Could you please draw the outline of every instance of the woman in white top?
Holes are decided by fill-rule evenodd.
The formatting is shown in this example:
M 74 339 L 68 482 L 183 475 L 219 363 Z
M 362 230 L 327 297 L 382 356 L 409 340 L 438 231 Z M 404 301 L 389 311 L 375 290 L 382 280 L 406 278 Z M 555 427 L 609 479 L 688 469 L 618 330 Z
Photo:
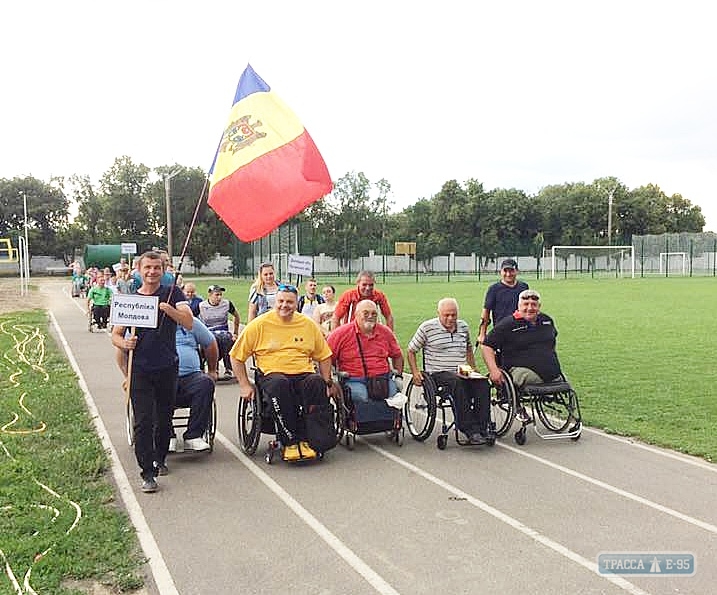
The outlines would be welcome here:
M 273 308 L 279 284 L 275 278 L 275 273 L 273 264 L 269 263 L 262 263 L 259 268 L 257 278 L 250 288 L 248 312 L 247 319 L 250 321 L 260 315 Z
M 331 319 L 336 306 L 335 295 L 335 288 L 331 285 L 327 285 L 323 287 L 322 292 L 325 302 L 316 306 L 313 311 L 312 316 L 314 320 L 320 327 L 324 336 L 328 336 L 331 330 Z

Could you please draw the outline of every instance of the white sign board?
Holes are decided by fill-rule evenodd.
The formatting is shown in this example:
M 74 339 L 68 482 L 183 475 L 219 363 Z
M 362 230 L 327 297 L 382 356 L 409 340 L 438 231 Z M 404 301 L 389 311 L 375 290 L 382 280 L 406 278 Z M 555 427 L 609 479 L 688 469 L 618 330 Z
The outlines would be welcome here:
M 136 254 L 137 252 L 137 244 L 135 243 L 121 243 L 121 253 L 124 254 Z
M 159 309 L 159 296 L 144 296 L 137 294 L 114 294 L 111 301 L 110 318 L 111 324 L 128 327 L 155 328 L 157 327 Z
M 313 267 L 313 258 L 310 256 L 288 255 L 288 272 L 291 274 L 296 274 L 304 276 L 311 276 Z

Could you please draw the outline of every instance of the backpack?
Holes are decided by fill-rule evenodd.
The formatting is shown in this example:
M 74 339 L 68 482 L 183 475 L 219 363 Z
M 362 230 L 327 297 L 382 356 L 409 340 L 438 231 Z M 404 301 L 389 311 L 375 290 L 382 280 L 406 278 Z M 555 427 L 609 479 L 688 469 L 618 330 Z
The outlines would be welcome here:
M 335 416 L 334 409 L 329 400 L 327 398 L 325 403 L 314 403 L 305 405 L 303 415 L 307 441 L 312 448 L 318 452 L 323 453 L 335 447 L 338 441 L 337 430 L 335 424 Z

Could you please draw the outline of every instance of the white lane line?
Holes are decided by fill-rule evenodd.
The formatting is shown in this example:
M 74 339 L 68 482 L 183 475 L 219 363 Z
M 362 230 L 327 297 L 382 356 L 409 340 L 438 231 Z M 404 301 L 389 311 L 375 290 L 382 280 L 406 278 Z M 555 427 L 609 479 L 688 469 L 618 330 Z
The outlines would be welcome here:
M 680 453 L 673 452 L 640 442 L 637 438 L 631 438 L 610 434 L 598 429 L 583 426 L 583 430 L 604 438 L 606 438 L 629 446 L 645 450 L 651 453 L 675 460 L 679 462 L 695 466 L 717 474 L 717 465 L 709 462 Z
M 334 534 L 299 503 L 274 480 L 262 470 L 232 442 L 220 433 L 217 433 L 215 437 L 256 477 L 288 507 L 360 575 L 379 593 L 387 595 L 400 595 L 395 589 L 366 563 L 360 558 Z
M 602 481 L 535 455 L 520 449 L 496 441 L 496 445 L 547 466 L 596 486 L 664 513 L 703 529 L 712 533 L 717 534 L 717 526 L 685 514 L 678 511 L 622 489 Z
M 469 503 L 522 533 L 537 542 L 549 548 L 568 559 L 582 566 L 601 578 L 610 582 L 632 595 L 649 595 L 649 592 L 643 590 L 629 581 L 618 576 L 606 575 L 599 572 L 598 564 L 586 558 L 499 510 L 439 478 L 387 451 L 362 439 L 358 438 L 371 449 L 392 461 L 463 500 Z
M 109 453 L 112 463 L 111 467 L 114 478 L 130 518 L 136 530 L 143 551 L 147 558 L 157 589 L 161 595 L 179 595 L 170 573 L 155 539 L 144 516 L 114 447 L 77 362 L 53 312 L 50 309 L 49 314 L 71 366 L 78 377 L 78 382 L 84 396 L 87 407 L 103 446 Z

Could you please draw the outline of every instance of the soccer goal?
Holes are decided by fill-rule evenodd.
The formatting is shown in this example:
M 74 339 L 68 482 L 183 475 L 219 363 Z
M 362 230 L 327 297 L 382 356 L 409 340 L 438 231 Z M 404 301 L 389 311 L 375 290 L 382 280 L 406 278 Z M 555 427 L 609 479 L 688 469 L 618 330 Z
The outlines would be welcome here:
M 681 268 L 683 276 L 687 274 L 687 252 L 660 252 L 659 257 L 659 271 L 661 275 L 671 271 L 679 269 L 669 267 L 674 257 L 681 257 Z
M 634 249 L 632 245 L 608 246 L 567 246 L 552 246 L 551 251 L 551 278 L 555 278 L 557 273 L 563 272 L 566 276 L 568 271 L 579 273 L 587 273 L 592 275 L 609 273 L 619 277 L 629 276 L 635 278 L 635 262 Z

